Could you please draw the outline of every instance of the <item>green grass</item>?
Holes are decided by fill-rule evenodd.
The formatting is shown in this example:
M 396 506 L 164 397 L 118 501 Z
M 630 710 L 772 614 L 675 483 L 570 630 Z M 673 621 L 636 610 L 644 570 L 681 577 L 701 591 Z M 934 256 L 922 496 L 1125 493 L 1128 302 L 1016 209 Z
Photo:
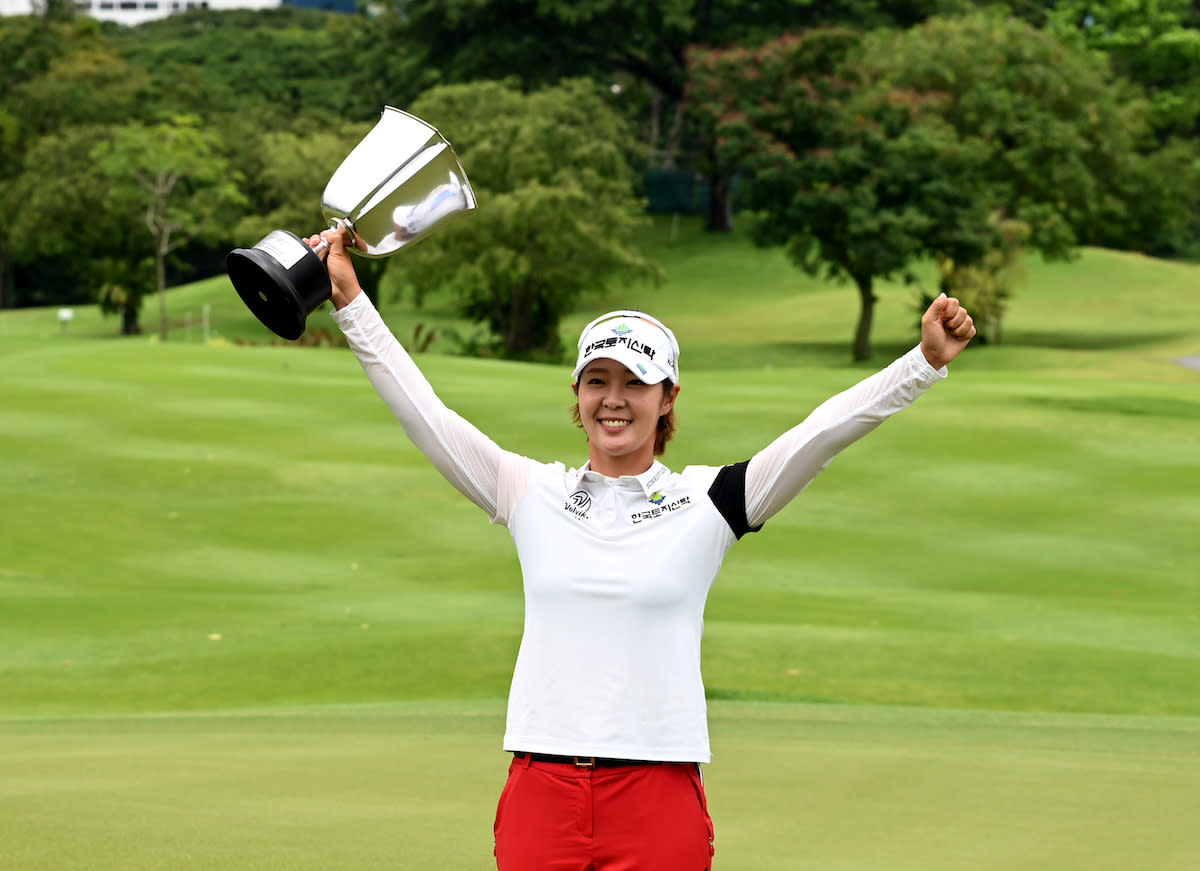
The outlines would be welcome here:
M 504 775 L 505 758 L 495 750 L 504 712 L 500 702 L 429 702 L 173 715 L 11 720 L 4 722 L 0 810 L 0 867 L 27 869 L 285 869 L 492 869 L 489 822 Z M 823 705 L 717 702 L 710 711 L 718 759 L 705 773 L 717 835 L 717 868 L 768 871 L 979 869 L 1053 869 L 1057 871 L 1192 871 L 1199 840 L 1194 824 L 1200 726 L 1195 720 L 1012 714 Z
M 0 311 L 0 869 L 491 867 L 489 823 L 503 773 L 502 710 L 521 625 L 520 578 L 510 539 L 427 468 L 344 350 L 237 344 L 267 338 L 222 277 L 170 292 L 171 340 L 116 338 L 117 323 L 84 306 L 64 332 L 52 310 Z M 794 504 L 731 552 L 707 608 L 704 671 L 712 702 L 714 763 L 707 769 L 722 869 L 1186 869 L 1200 849 L 1186 810 L 1200 788 L 1200 373 L 1175 361 L 1200 352 L 1200 268 L 1089 250 L 1073 264 L 1032 264 L 1007 320 L 1006 345 L 972 348 L 926 398 L 837 459 Z M 688 226 L 674 243 L 662 224 L 648 240 L 670 275 L 665 287 L 593 294 L 567 322 L 565 336 L 607 307 L 641 306 L 671 322 L 684 345 L 680 435 L 666 457 L 672 466 L 744 459 L 823 400 L 915 343 L 912 288 L 882 286 L 872 366 L 850 365 L 847 345 L 857 311 L 854 291 L 800 276 L 777 252 L 757 252 L 739 237 L 707 239 Z M 445 400 L 507 447 L 538 458 L 580 462 L 586 445 L 569 422 L 566 368 L 431 355 L 420 361 Z M 395 300 L 384 313 L 403 339 L 415 324 L 454 325 L 447 306 L 436 298 L 420 313 Z M 209 304 L 213 342 L 202 343 L 200 312 Z

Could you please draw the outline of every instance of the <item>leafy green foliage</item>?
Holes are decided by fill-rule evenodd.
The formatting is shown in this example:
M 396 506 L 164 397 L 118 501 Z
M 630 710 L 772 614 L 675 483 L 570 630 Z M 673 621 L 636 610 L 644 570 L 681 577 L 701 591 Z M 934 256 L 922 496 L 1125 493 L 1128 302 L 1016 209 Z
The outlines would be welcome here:
M 966 261 L 982 255 L 990 232 L 980 213 L 985 201 L 971 184 L 985 156 L 979 147 L 960 142 L 942 116 L 938 96 L 875 84 L 855 58 L 860 35 L 850 30 L 828 29 L 777 39 L 752 52 L 743 49 L 693 54 L 693 78 L 697 108 L 711 119 L 726 157 L 749 171 L 746 203 L 757 215 L 753 233 L 761 245 L 784 244 L 792 260 L 808 273 L 853 282 L 860 295 L 860 314 L 852 348 L 854 360 L 869 359 L 876 279 L 905 274 L 909 264 L 930 251 L 941 250 Z
M 99 191 L 91 190 L 77 196 L 72 187 L 85 185 L 88 168 L 57 140 L 79 142 L 81 137 L 72 133 L 136 115 L 144 77 L 126 65 L 104 37 L 97 22 L 87 17 L 65 22 L 33 18 L 0 16 L 0 92 L 5 96 L 0 107 L 0 208 L 18 228 L 0 238 L 0 308 L 14 297 L 13 266 L 37 267 L 62 254 L 63 241 L 80 239 L 78 232 L 67 233 L 59 221 L 48 221 L 37 210 L 49 207 L 57 216 L 82 199 L 95 199 Z M 76 295 L 78 282 L 68 275 L 57 279 L 68 295 Z M 49 265 L 60 273 L 61 261 Z M 98 211 L 93 211 L 90 218 L 95 226 Z M 79 221 L 72 221 L 71 230 L 78 229 Z
M 644 206 L 634 195 L 630 155 L 636 152 L 633 137 L 624 121 L 609 108 L 593 83 L 578 80 L 529 94 L 497 82 L 435 88 L 413 105 L 413 112 L 438 127 L 450 139 L 477 194 L 479 209 L 391 260 L 419 296 L 427 287 L 451 287 L 461 313 L 491 330 L 491 350 L 507 357 L 560 356 L 558 324 L 583 292 L 603 289 L 616 279 L 637 280 L 655 277 L 657 268 L 638 254 L 634 244 Z
M 22 171 L 7 187 L 13 198 L 22 204 L 21 219 L 13 222 L 9 236 L 17 250 L 38 252 L 39 257 L 53 260 L 94 287 L 101 288 L 100 300 L 106 312 L 122 313 L 122 333 L 138 333 L 137 315 L 143 294 L 154 290 L 153 250 L 141 222 L 143 215 L 140 205 L 115 196 L 107 176 L 92 158 L 93 151 L 116 136 L 119 128 L 102 124 L 68 126 L 58 132 L 41 136 L 28 147 Z
M 1200 128 L 1200 15 L 1189 0 L 1067 0 L 1054 4 L 1047 17 L 1047 29 L 1065 41 L 1081 44 L 1107 58 L 1116 73 L 1140 84 L 1150 94 L 1153 126 L 1165 138 L 1171 135 L 1194 135 Z
M 1068 257 L 1080 242 L 1132 238 L 1155 220 L 1144 207 L 1146 193 L 1158 194 L 1159 216 L 1172 213 L 1165 177 L 1155 183 L 1140 152 L 1148 133 L 1142 104 L 1093 56 L 1069 48 L 1020 21 L 986 12 L 952 18 L 934 18 L 906 31 L 876 31 L 858 44 L 849 31 L 815 31 L 774 41 L 753 53 L 741 49 L 696 54 L 693 67 L 698 104 L 715 125 L 727 155 L 751 170 L 747 204 L 761 214 L 756 233 L 764 244 L 785 244 L 800 267 L 855 282 L 862 306 L 853 349 L 855 360 L 869 357 L 874 278 L 903 274 L 909 264 L 923 257 L 946 258 L 965 267 L 1006 246 L 997 228 L 1009 220 L 1028 228 L 1027 246 L 1049 257 Z
M 218 113 L 253 108 L 262 130 L 304 114 L 320 118 L 332 127 L 341 124 L 353 94 L 343 85 L 348 76 L 335 72 L 344 66 L 362 20 L 348 16 L 284 6 L 272 10 L 216 10 L 200 9 L 115 32 L 112 37 L 133 66 L 152 75 L 157 104 L 170 112 Z
M 746 46 L 736 77 L 754 75 L 755 51 L 787 29 L 841 22 L 859 33 L 880 26 L 906 28 L 977 5 L 953 0 L 924 4 L 875 0 L 815 3 L 810 0 L 724 0 L 718 3 L 534 0 L 398 0 L 359 16 L 290 8 L 217 12 L 200 9 L 129 29 L 79 17 L 0 17 L 0 206 L 22 225 L 0 241 L 0 306 L 85 298 L 114 283 L 105 260 L 128 259 L 135 274 L 150 254 L 139 220 L 121 212 L 129 203 L 85 159 L 91 146 L 112 137 L 112 125 L 135 123 L 151 126 L 188 113 L 217 135 L 220 156 L 237 175 L 244 200 L 224 202 L 224 230 L 194 238 L 168 255 L 167 282 L 220 273 L 224 252 L 280 226 L 305 233 L 317 224 L 317 194 L 345 144 L 353 142 L 386 104 L 409 108 L 429 86 L 513 76 L 523 91 L 554 84 L 569 73 L 595 80 L 606 107 L 625 115 L 645 147 L 630 158 L 634 166 L 671 166 L 706 177 L 711 229 L 730 229 L 731 153 L 718 147 L 711 114 L 683 112 L 688 72 L 683 60 L 688 45 Z M 938 22 L 903 37 L 873 37 L 873 57 L 846 46 L 843 78 L 810 105 L 762 91 L 763 109 L 798 112 L 790 132 L 799 148 L 832 149 L 832 142 L 806 146 L 802 129 L 824 133 L 844 152 L 808 172 L 839 189 L 817 197 L 833 236 L 845 235 L 830 216 L 864 214 L 858 247 L 866 252 L 873 221 L 881 227 L 871 257 L 902 247 L 934 227 L 939 248 L 964 264 L 969 247 L 987 247 L 975 226 L 956 219 L 961 198 L 994 181 L 987 176 L 946 183 L 971 161 L 904 169 L 900 159 L 924 160 L 948 133 L 930 118 L 941 108 L 974 101 L 988 116 L 1001 167 L 1022 181 L 997 198 L 1012 219 L 1030 224 L 1039 250 L 1067 251 L 1080 242 L 1179 256 L 1197 250 L 1198 197 L 1196 11 L 1182 1 L 1113 0 L 1069 3 L 995 3 L 1045 30 L 1017 29 L 1010 20 Z M 1091 90 L 1060 80 L 1057 63 L 1075 77 L 1083 51 L 1048 54 L 1047 33 L 1097 53 L 1149 93 L 1144 109 L 1114 77 L 1096 79 Z M 871 197 L 857 200 L 828 178 L 853 171 L 874 178 L 886 215 Z M 1090 133 L 1054 113 L 1057 87 L 1079 108 L 1097 109 Z M 920 94 L 922 116 L 901 145 L 886 140 L 903 126 L 905 91 Z M 864 126 L 824 125 L 821 115 L 846 111 L 861 103 Z M 377 287 L 384 260 L 360 264 L 366 285 Z M 840 87 L 877 76 L 895 79 L 888 89 Z M 1024 90 L 1029 100 L 1052 104 L 1039 116 L 1013 95 Z M 568 200 L 537 207 L 540 217 L 576 207 Z M 811 239 L 795 255 L 809 261 L 821 251 Z M 466 121 L 452 112 L 440 124 L 452 133 Z M 903 82 L 927 78 L 936 95 Z M 1136 150 L 1129 160 L 1119 154 L 1122 136 Z M 973 127 L 953 121 L 954 134 L 963 140 Z M 898 203 L 909 195 L 925 197 L 905 210 Z M 937 78 L 938 68 L 952 72 L 951 88 Z M 759 225 L 764 238 L 780 229 Z
M 392 0 L 391 27 L 423 62 L 426 71 L 447 83 L 498 78 L 497 71 L 518 77 L 526 87 L 551 84 L 562 78 L 589 76 L 606 84 L 611 77 L 625 75 L 647 83 L 673 102 L 684 96 L 688 75 L 686 56 L 689 45 L 727 46 L 740 41 L 753 46 L 782 32 L 835 23 L 853 24 L 858 27 L 909 26 L 934 14 L 970 8 L 970 4 L 961 0 L 922 3 L 851 0 L 818 3 L 808 0 L 727 0 L 699 3 L 688 0 Z
M 353 143 L 368 132 L 370 126 L 355 124 L 332 130 L 316 127 L 309 129 L 288 129 L 265 131 L 254 143 L 256 151 L 253 163 L 242 170 L 253 169 L 252 178 L 247 179 L 247 190 L 253 190 L 255 215 L 243 219 L 236 232 L 243 244 L 251 244 L 275 228 L 288 229 L 302 236 L 324 229 L 320 206 L 322 193 L 330 177 L 348 154 Z
M 732 179 L 713 149 L 710 129 L 687 114 L 688 50 L 690 46 L 756 45 L 788 29 L 798 30 L 831 22 L 852 23 L 859 27 L 912 24 L 940 10 L 963 7 L 959 0 L 920 4 L 849 0 L 815 3 L 810 0 L 730 0 L 698 3 L 688 0 L 424 0 L 393 0 L 381 24 L 389 38 L 366 50 L 363 59 L 368 88 L 378 81 L 392 82 L 399 89 L 513 76 L 527 89 L 550 85 L 568 77 L 588 77 L 619 94 L 614 103 L 642 132 L 647 147 L 646 158 L 656 168 L 673 169 L 680 164 L 709 178 L 709 229 L 717 233 L 730 231 Z M 404 53 L 397 58 L 396 44 L 404 46 Z
M 1105 57 L 1113 70 L 1142 88 L 1149 99 L 1147 116 L 1155 135 L 1155 144 L 1129 178 L 1129 186 L 1143 192 L 1130 219 L 1138 223 L 1136 235 L 1110 234 L 1100 238 L 1101 244 L 1135 245 L 1164 256 L 1199 256 L 1200 248 L 1200 146 L 1197 138 L 1200 133 L 1200 8 L 1186 0 L 1108 0 L 1100 2 L 1069 1 L 1055 4 L 1048 16 L 1046 28 L 1065 41 L 1083 46 Z
M 220 153 L 218 135 L 202 126 L 194 116 L 179 116 L 152 126 L 130 124 L 116 129 L 111 140 L 94 146 L 90 155 L 108 181 L 114 200 L 125 205 L 125 213 L 140 211 L 142 224 L 150 236 L 160 307 L 160 337 L 167 339 L 168 325 L 165 293 L 167 256 L 189 239 L 224 232 L 229 210 L 239 206 L 243 198 L 237 185 L 238 179 Z
M 1066 256 L 1078 242 L 1095 242 L 1101 234 L 1117 235 L 1130 205 L 1146 195 L 1144 174 L 1137 172 L 1138 154 L 1149 133 L 1144 102 L 1095 55 L 1071 49 L 1047 33 L 995 14 L 983 13 L 962 17 L 933 19 L 903 33 L 873 35 L 862 46 L 864 74 L 895 87 L 940 97 L 940 116 L 952 127 L 959 141 L 977 143 L 988 149 L 987 160 L 980 166 L 995 207 L 1030 226 L 1029 246 L 1049 256 Z

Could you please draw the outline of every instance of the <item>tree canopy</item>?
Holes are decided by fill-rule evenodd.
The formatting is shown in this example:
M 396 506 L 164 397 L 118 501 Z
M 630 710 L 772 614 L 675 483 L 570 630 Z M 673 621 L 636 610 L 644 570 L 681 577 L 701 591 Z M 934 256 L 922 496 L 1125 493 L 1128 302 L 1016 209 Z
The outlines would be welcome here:
M 1149 181 L 1138 151 L 1148 133 L 1143 104 L 1093 55 L 1072 49 L 1020 20 L 988 13 L 931 19 L 905 31 L 876 31 L 861 40 L 851 31 L 815 30 L 771 41 L 758 50 L 697 51 L 693 57 L 694 98 L 716 127 L 725 155 L 748 170 L 746 205 L 757 215 L 755 235 L 762 244 L 786 244 L 794 261 L 807 271 L 854 282 L 862 305 L 851 353 L 856 360 L 869 358 L 876 279 L 906 275 L 910 263 L 930 257 L 975 264 L 1005 243 L 1000 227 L 1012 219 L 1030 228 L 1023 244 L 1050 257 L 1068 256 L 1080 241 L 1139 231 L 1130 227 L 1147 218 L 1138 205 Z
M 587 80 L 571 80 L 526 95 L 509 83 L 490 82 L 434 88 L 411 106 L 413 112 L 441 130 L 449 138 L 466 169 L 480 205 L 477 211 L 392 259 L 419 297 L 429 286 L 451 287 L 463 315 L 487 325 L 491 337 L 484 343 L 492 352 L 511 357 L 560 357 L 558 324 L 583 292 L 605 288 L 613 280 L 654 278 L 658 270 L 637 253 L 633 243 L 645 206 L 635 195 L 630 157 L 637 143 L 625 121 L 608 105 L 599 86 Z
M 110 185 L 110 199 L 127 204 L 118 212 L 138 216 L 138 222 L 148 234 L 155 265 L 155 284 L 160 304 L 160 337 L 167 340 L 168 320 L 165 294 L 167 256 L 189 239 L 220 233 L 225 227 L 226 216 L 243 202 L 236 175 L 221 155 L 219 138 L 192 116 L 178 116 L 153 125 L 127 124 L 115 129 L 113 137 L 94 146 L 89 155 Z
M 130 29 L 73 15 L 64 3 L 49 4 L 44 15 L 0 17 L 0 207 L 22 219 L 0 245 L 0 306 L 78 302 L 97 294 L 135 330 L 138 301 L 158 285 L 217 273 L 227 252 L 281 226 L 304 234 L 318 227 L 319 192 L 335 166 L 386 105 L 439 112 L 452 86 L 482 90 L 490 80 L 495 106 L 451 101 L 440 123 L 469 154 L 464 162 L 486 195 L 472 225 L 482 232 L 489 207 L 517 225 L 473 277 L 446 267 L 429 273 L 425 286 L 448 280 L 488 331 L 491 350 L 523 355 L 549 354 L 560 311 L 575 289 L 647 272 L 624 225 L 605 211 L 564 222 L 563 214 L 612 193 L 587 175 L 574 128 L 608 137 L 611 117 L 622 122 L 612 141 L 627 166 L 608 179 L 622 190 L 612 215 L 645 211 L 634 193 L 651 167 L 705 179 L 711 231 L 731 228 L 733 191 L 743 191 L 742 213 L 763 244 L 785 244 L 800 266 L 855 283 L 864 307 L 855 354 L 868 353 L 876 278 L 906 276 L 909 264 L 933 256 L 942 265 L 1008 261 L 1020 247 L 1060 257 L 1084 243 L 1176 256 L 1200 253 L 1199 64 L 1195 62 L 1200 13 L 1186 0 L 934 2 L 771 0 L 615 0 L 390 0 L 357 16 L 290 8 L 233 11 L 193 10 Z M 124 178 L 105 174 L 88 157 L 94 149 L 185 116 L 194 117 L 239 195 L 224 198 L 221 220 L 201 233 L 173 231 L 170 255 L 158 259 L 127 194 L 137 187 L 131 160 Z M 558 222 L 562 250 L 584 249 L 582 227 L 612 235 L 587 251 L 592 275 L 564 280 L 562 301 L 545 292 L 529 320 L 484 295 L 489 280 L 515 301 L 523 269 L 547 256 L 543 231 L 531 253 L 520 232 Z M 483 143 L 494 141 L 548 155 L 565 169 L 552 180 L 532 173 L 517 156 L 496 180 Z M 536 102 L 576 79 L 590 82 L 583 115 Z M 521 140 L 497 116 L 496 105 L 558 122 L 534 124 Z M 387 260 L 359 264 L 373 289 Z M 435 239 L 413 252 L 414 266 L 442 247 Z

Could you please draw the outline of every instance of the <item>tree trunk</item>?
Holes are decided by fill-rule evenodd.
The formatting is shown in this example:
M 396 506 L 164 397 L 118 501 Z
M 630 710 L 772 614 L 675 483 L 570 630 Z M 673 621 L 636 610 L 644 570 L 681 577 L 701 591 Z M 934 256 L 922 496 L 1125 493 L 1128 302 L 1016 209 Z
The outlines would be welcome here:
M 871 335 L 876 298 L 873 292 L 873 281 L 871 276 L 854 277 L 855 283 L 859 291 L 861 308 L 852 350 L 852 359 L 857 362 L 869 360 L 872 356 Z
M 140 334 L 141 330 L 138 317 L 139 311 L 138 301 L 128 301 L 122 305 L 120 310 L 122 323 L 121 330 L 121 335 L 135 335 Z
M 165 268 L 165 253 L 160 249 L 156 254 L 156 283 L 160 314 L 160 339 L 165 342 L 168 338 L 168 318 L 165 291 L 166 287 Z
M 533 294 L 527 287 L 514 290 L 510 313 L 509 329 L 505 337 L 506 357 L 519 358 L 529 355 L 533 349 Z
M 706 229 L 707 233 L 728 233 L 732 231 L 732 181 L 729 172 L 723 168 L 717 167 L 709 177 L 710 191 Z
M 651 85 L 651 104 L 646 133 L 648 147 L 651 163 L 654 168 L 663 168 L 663 157 L 660 151 L 661 127 L 661 115 L 664 102 L 662 92 L 657 88 Z
M 680 150 L 680 145 L 683 129 L 683 120 L 685 105 L 681 98 L 674 101 L 674 109 L 666 143 L 666 154 L 662 166 L 667 169 L 675 169 L 675 159 Z
M 13 259 L 4 247 L 0 245 L 0 311 L 9 308 L 11 304 L 11 291 L 14 279 L 13 264 Z

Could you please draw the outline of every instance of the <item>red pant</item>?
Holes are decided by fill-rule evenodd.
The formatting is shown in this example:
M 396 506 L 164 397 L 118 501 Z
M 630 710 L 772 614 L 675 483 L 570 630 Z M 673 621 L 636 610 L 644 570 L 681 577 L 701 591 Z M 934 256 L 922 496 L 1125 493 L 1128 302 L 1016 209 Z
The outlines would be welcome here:
M 713 831 L 698 765 L 686 762 L 607 768 L 581 769 L 568 764 L 538 762 L 527 759 L 513 759 L 506 784 L 500 797 L 495 822 L 495 854 L 499 871 L 709 871 L 713 854 Z

